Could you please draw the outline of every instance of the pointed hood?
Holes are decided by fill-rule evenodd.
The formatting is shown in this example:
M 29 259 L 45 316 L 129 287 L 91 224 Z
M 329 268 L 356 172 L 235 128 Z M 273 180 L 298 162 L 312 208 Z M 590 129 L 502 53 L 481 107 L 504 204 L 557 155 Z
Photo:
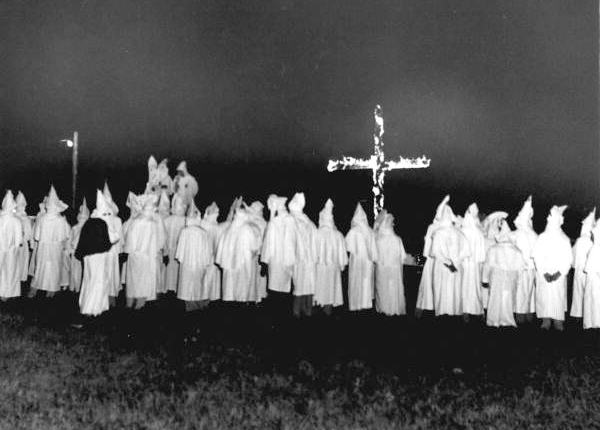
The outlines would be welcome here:
M 319 214 L 319 227 L 326 227 L 335 228 L 335 224 L 333 214 L 333 209 L 334 205 L 332 199 L 328 198 Z
M 385 213 L 384 214 L 384 215 L 380 221 L 378 230 L 377 232 L 379 235 L 394 234 L 394 220 L 395 220 L 394 216 L 390 213 L 386 211 L 381 211 Z
M 374 221 L 373 229 L 376 231 L 378 231 L 378 230 L 388 214 L 388 212 L 384 209 L 380 211 Z
M 595 223 L 595 219 L 596 209 L 594 206 L 594 208 L 587 216 L 587 217 L 582 220 L 582 223 L 580 232 L 580 236 L 589 237 L 590 237 Z
M 226 222 L 232 222 L 236 211 L 241 207 L 243 202 L 243 198 L 240 196 L 236 198 L 235 198 L 230 207 L 226 220 Z
M 18 191 L 16 199 L 17 211 L 18 215 L 26 215 L 27 202 L 25 197 L 23 193 L 20 191 Z
M 17 204 L 14 198 L 14 196 L 11 190 L 7 190 L 3 199 L 2 204 L 2 212 L 3 214 L 10 213 L 15 213 L 16 207 L 17 209 Z
M 450 200 L 450 196 L 446 195 L 437 207 L 434 219 L 434 221 L 441 221 L 441 220 L 443 216 L 444 209 L 448 204 Z
M 165 217 L 169 215 L 170 207 L 170 202 L 169 197 L 165 190 L 164 189 L 161 193 L 160 198 L 158 205 L 158 211 L 161 216 L 165 216 Z
M 457 219 L 454 213 L 451 208 L 451 207 L 447 205 L 447 204 L 443 206 L 441 210 L 441 214 L 439 219 L 438 220 L 436 216 L 436 221 L 442 224 L 450 225 L 456 222 L 458 220 Z
M 187 170 L 187 165 L 186 161 L 181 161 L 177 167 L 177 171 L 180 172 L 181 172 L 185 175 L 189 175 L 188 168 Z
M 91 216 L 95 218 L 113 215 L 112 214 L 112 210 L 103 192 L 97 189 L 96 196 L 96 203 L 95 208 Z
M 202 215 L 198 208 L 197 207 L 193 199 L 190 203 L 186 216 L 186 226 L 199 226 L 202 222 Z
M 494 238 L 497 243 L 507 243 L 511 242 L 512 232 L 505 218 L 501 218 L 499 221 L 499 225 L 498 230 Z
M 117 215 L 119 211 L 118 207 L 115 203 L 108 185 L 107 181 L 105 181 L 103 190 L 103 194 L 104 198 L 110 209 L 111 213 L 111 215 Z
M 148 160 L 148 167 L 149 173 L 153 172 L 157 169 L 158 165 L 158 163 L 156 159 L 153 155 L 151 155 Z
M 517 229 L 522 228 L 532 228 L 533 226 L 532 220 L 534 213 L 532 205 L 532 196 L 530 195 L 524 203 L 521 209 L 518 214 L 513 221 L 514 224 Z
M 369 227 L 368 219 L 366 214 L 362 206 L 359 201 L 356 206 L 353 217 L 351 221 L 351 225 L 352 227 L 357 226 L 365 226 Z
M 288 204 L 288 208 L 290 212 L 295 213 L 302 213 L 306 203 L 305 196 L 303 192 L 300 192 L 295 194 Z
M 559 206 L 554 205 L 551 209 L 547 218 L 546 230 L 551 230 L 560 229 L 564 222 L 564 212 L 567 208 L 567 205 Z
M 68 205 L 61 201 L 58 196 L 56 190 L 52 184 L 45 204 L 46 207 L 46 211 L 51 212 L 60 213 L 65 211 L 68 207 Z
M 90 213 L 89 209 L 87 205 L 86 199 L 84 196 L 82 204 L 80 205 L 79 210 L 77 215 L 77 219 L 80 223 L 86 220 L 90 217 Z
M 479 216 L 479 209 L 476 203 L 472 203 L 467 209 L 462 220 L 462 227 L 469 228 L 476 226 L 480 227 Z
M 206 207 L 204 215 L 204 220 L 209 222 L 216 223 L 218 219 L 219 213 L 219 208 L 216 202 L 212 202 L 209 206 Z
M 178 194 L 175 194 L 172 199 L 171 204 L 171 212 L 173 215 L 184 216 L 186 212 L 187 206 L 182 196 Z

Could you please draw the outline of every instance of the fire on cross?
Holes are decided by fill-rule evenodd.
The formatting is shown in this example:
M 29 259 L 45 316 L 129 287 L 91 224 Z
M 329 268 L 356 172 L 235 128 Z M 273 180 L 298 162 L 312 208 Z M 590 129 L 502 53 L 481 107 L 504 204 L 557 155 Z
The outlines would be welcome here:
M 327 169 L 331 172 L 337 170 L 363 170 L 367 169 L 372 170 L 372 175 L 373 185 L 372 189 L 373 197 L 373 214 L 375 219 L 384 206 L 384 193 L 383 189 L 384 185 L 386 171 L 400 169 L 406 169 L 429 168 L 431 160 L 423 156 L 416 158 L 409 158 L 399 157 L 399 161 L 389 161 L 385 159 L 383 138 L 384 130 L 384 120 L 381 106 L 377 105 L 374 110 L 375 127 L 373 132 L 374 148 L 374 152 L 369 159 L 363 159 L 343 156 L 341 160 L 329 160 Z

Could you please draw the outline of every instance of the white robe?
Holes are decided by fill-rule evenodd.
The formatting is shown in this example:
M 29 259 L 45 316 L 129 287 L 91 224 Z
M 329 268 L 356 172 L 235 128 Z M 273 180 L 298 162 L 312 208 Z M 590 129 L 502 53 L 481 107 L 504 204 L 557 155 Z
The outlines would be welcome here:
M 71 232 L 69 241 L 70 245 L 69 253 L 70 255 L 70 277 L 69 290 L 75 292 L 79 292 L 81 287 L 82 280 L 83 274 L 82 269 L 82 265 L 81 261 L 75 258 L 74 253 L 77 248 L 81 231 L 83 223 L 79 223 L 71 228 Z
M 585 266 L 586 280 L 583 303 L 583 329 L 600 328 L 600 242 L 593 245 L 588 254 L 587 261 Z
M 235 219 L 224 233 L 219 242 L 215 261 L 223 269 L 222 288 L 222 301 L 228 301 L 247 302 L 256 301 L 255 276 L 255 262 L 254 258 L 258 253 L 260 245 L 252 228 L 249 224 L 246 219 L 241 220 Z
M 214 262 L 217 250 L 217 246 L 224 229 L 216 221 L 212 222 L 203 220 L 201 226 L 207 233 L 210 241 L 210 246 L 213 263 L 208 266 L 204 275 L 203 291 L 205 296 L 203 300 L 217 301 L 221 299 L 221 270 Z
M 461 273 L 460 268 L 463 260 L 469 256 L 469 249 L 467 239 L 461 231 L 453 226 L 443 226 L 436 230 L 432 238 L 432 242 L 430 255 L 434 260 L 432 277 L 434 294 L 434 304 L 436 316 L 443 315 L 462 315 L 462 306 Z M 453 272 L 444 264 L 453 264 L 457 271 Z
M 461 274 L 461 292 L 462 314 L 482 315 L 487 304 L 484 300 L 484 296 L 481 284 L 481 268 L 486 257 L 485 240 L 484 236 L 480 229 L 476 225 L 464 226 L 461 230 L 467 240 L 470 255 L 463 260 L 460 268 Z
M 37 243 L 37 249 L 34 275 L 31 284 L 33 288 L 50 292 L 55 292 L 59 291 L 65 275 L 64 270 L 65 249 L 70 233 L 70 227 L 62 215 L 54 213 L 45 213 L 39 220 L 34 231 L 34 239 Z
M 583 309 L 584 293 L 586 282 L 585 266 L 589 252 L 593 245 L 592 239 L 588 236 L 580 236 L 577 240 L 573 248 L 574 271 L 573 282 L 572 303 L 570 312 L 570 316 L 579 318 L 583 317 Z
M 205 278 L 208 274 L 208 267 L 214 267 L 214 257 L 210 235 L 207 231 L 198 226 L 186 226 L 180 233 L 177 247 L 175 257 L 179 263 L 180 270 L 178 280 L 177 298 L 186 301 L 198 301 L 210 299 L 212 292 L 207 290 L 207 285 Z
M 121 219 L 117 216 L 104 217 L 103 218 L 107 224 L 108 229 L 109 239 L 112 244 L 107 256 L 109 268 L 109 295 L 112 297 L 117 297 L 122 287 L 121 280 L 119 262 L 119 255 L 123 250 L 123 224 Z
M 294 288 L 293 293 L 294 296 L 314 295 L 315 291 L 316 271 L 316 235 L 317 229 L 313 222 L 302 212 L 292 212 L 296 231 L 295 235 L 296 239 L 296 244 L 295 248 L 296 260 L 293 271 L 292 280 Z
M 355 225 L 350 230 L 345 237 L 347 249 L 350 255 L 349 262 L 348 285 L 348 298 L 350 311 L 366 309 L 371 309 L 373 305 L 374 293 L 374 265 L 378 258 L 377 248 L 374 231 L 367 225 Z
M 128 228 L 125 244 L 125 251 L 128 255 L 127 265 L 126 286 L 126 298 L 145 298 L 148 300 L 155 300 L 157 292 L 160 274 L 160 266 L 162 263 L 162 250 L 164 246 L 164 233 L 162 230 L 162 224 L 159 224 L 155 217 L 151 218 L 145 216 L 141 216 L 133 220 Z
M 375 276 L 376 284 L 376 295 L 375 299 L 377 312 L 389 315 L 406 315 L 406 303 L 404 291 L 403 276 L 403 264 L 406 257 L 406 253 L 401 238 L 390 231 L 386 231 L 380 230 L 376 238 L 378 257 Z
M 534 247 L 533 254 L 534 261 L 536 265 L 536 313 L 538 318 L 548 318 L 563 321 L 567 310 L 567 275 L 572 264 L 573 258 L 571 244 L 569 239 L 561 229 L 542 232 L 539 236 Z M 546 273 L 553 274 L 560 271 L 560 277 L 556 280 L 552 282 L 547 282 L 543 275 Z
M 288 293 L 291 291 L 291 283 L 293 267 L 296 262 L 295 246 L 296 236 L 295 238 L 296 231 L 293 217 L 286 211 L 275 216 L 268 222 L 260 256 L 262 262 L 268 265 L 268 289 L 274 291 Z
M 29 276 L 28 272 L 29 268 L 30 252 L 30 248 L 33 237 L 32 223 L 30 218 L 26 215 L 23 215 L 18 217 L 21 221 L 23 233 L 23 240 L 21 245 L 19 249 L 19 254 L 20 278 L 22 282 L 26 282 Z
M 482 282 L 489 284 L 489 300 L 487 306 L 487 310 L 486 325 L 495 327 L 504 326 L 516 326 L 513 313 L 517 287 L 519 283 L 519 278 L 526 264 L 519 249 L 511 243 L 500 243 L 490 248 L 483 267 Z
M 433 233 L 439 227 L 433 222 L 428 228 L 424 240 L 423 257 L 426 258 L 423 268 L 419 284 L 417 298 L 415 308 L 423 310 L 434 310 L 433 278 L 433 269 L 434 263 L 433 259 L 429 257 L 431 248 L 431 242 Z
M 313 299 L 314 304 L 321 306 L 333 305 L 334 307 L 343 305 L 343 297 L 341 276 L 341 272 L 348 263 L 348 256 L 344 237 L 334 226 L 320 226 L 317 231 L 315 238 L 316 243 L 317 259 L 315 281 L 315 293 Z
M 179 267 L 179 263 L 176 259 L 177 246 L 180 234 L 185 226 L 186 216 L 172 215 L 165 219 L 166 241 L 166 253 L 169 257 L 169 261 L 166 267 L 165 276 L 165 287 L 166 291 L 177 291 L 178 285 Z
M 535 270 L 535 265 L 533 259 L 533 251 L 538 235 L 531 229 L 523 229 L 519 228 L 512 233 L 514 243 L 521 252 L 523 256 L 526 265 L 519 277 L 519 281 L 515 298 L 514 309 L 514 313 L 523 314 L 534 313 L 536 300 L 535 287 L 535 281 L 536 277 Z
M 84 257 L 84 264 L 83 275 L 79 297 L 80 312 L 85 315 L 97 316 L 109 309 L 109 289 L 113 274 L 112 260 L 109 252 L 88 255 Z
M 23 239 L 23 230 L 21 221 L 17 216 L 12 213 L 5 213 L 0 216 L 0 297 L 5 298 L 20 297 L 21 289 L 21 279 L 22 269 L 19 259 L 19 252 Z

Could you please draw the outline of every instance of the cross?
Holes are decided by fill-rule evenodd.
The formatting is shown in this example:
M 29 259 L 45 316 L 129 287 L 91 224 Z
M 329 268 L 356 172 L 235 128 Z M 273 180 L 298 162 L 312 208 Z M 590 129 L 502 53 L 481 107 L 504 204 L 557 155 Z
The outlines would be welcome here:
M 372 175 L 373 185 L 372 189 L 373 195 L 373 211 L 375 219 L 384 206 L 384 194 L 383 189 L 385 178 L 385 172 L 398 169 L 406 169 L 429 168 L 431 160 L 423 156 L 416 158 L 409 158 L 399 157 L 399 161 L 389 161 L 385 159 L 383 147 L 384 143 L 382 138 L 384 133 L 384 123 L 381 106 L 377 105 L 374 111 L 375 126 L 373 135 L 374 145 L 374 152 L 369 159 L 363 159 L 343 156 L 341 160 L 330 160 L 326 169 L 330 172 L 337 170 L 372 170 Z

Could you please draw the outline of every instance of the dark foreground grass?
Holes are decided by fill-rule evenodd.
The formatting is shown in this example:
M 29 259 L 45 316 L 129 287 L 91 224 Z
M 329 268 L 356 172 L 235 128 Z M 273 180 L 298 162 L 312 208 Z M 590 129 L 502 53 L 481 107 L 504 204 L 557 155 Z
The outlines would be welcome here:
M 381 318 L 368 313 L 353 317 L 342 313 L 328 319 L 319 317 L 299 322 L 269 315 L 266 308 L 260 309 L 220 305 L 184 317 L 175 300 L 165 300 L 132 317 L 125 312 L 117 312 L 82 331 L 68 326 L 69 295 L 47 302 L 23 302 L 4 308 L 0 316 L 0 428 L 5 429 L 307 429 L 317 428 L 356 429 L 429 429 L 440 428 L 507 429 L 596 428 L 600 422 L 600 363 L 592 337 L 572 329 L 564 336 L 552 335 L 541 336 L 537 330 L 501 331 L 486 329 L 476 322 L 468 326 L 453 320 L 415 322 L 412 318 Z M 451 370 L 459 365 L 464 374 L 454 374 Z M 62 312 L 47 312 L 50 305 Z

